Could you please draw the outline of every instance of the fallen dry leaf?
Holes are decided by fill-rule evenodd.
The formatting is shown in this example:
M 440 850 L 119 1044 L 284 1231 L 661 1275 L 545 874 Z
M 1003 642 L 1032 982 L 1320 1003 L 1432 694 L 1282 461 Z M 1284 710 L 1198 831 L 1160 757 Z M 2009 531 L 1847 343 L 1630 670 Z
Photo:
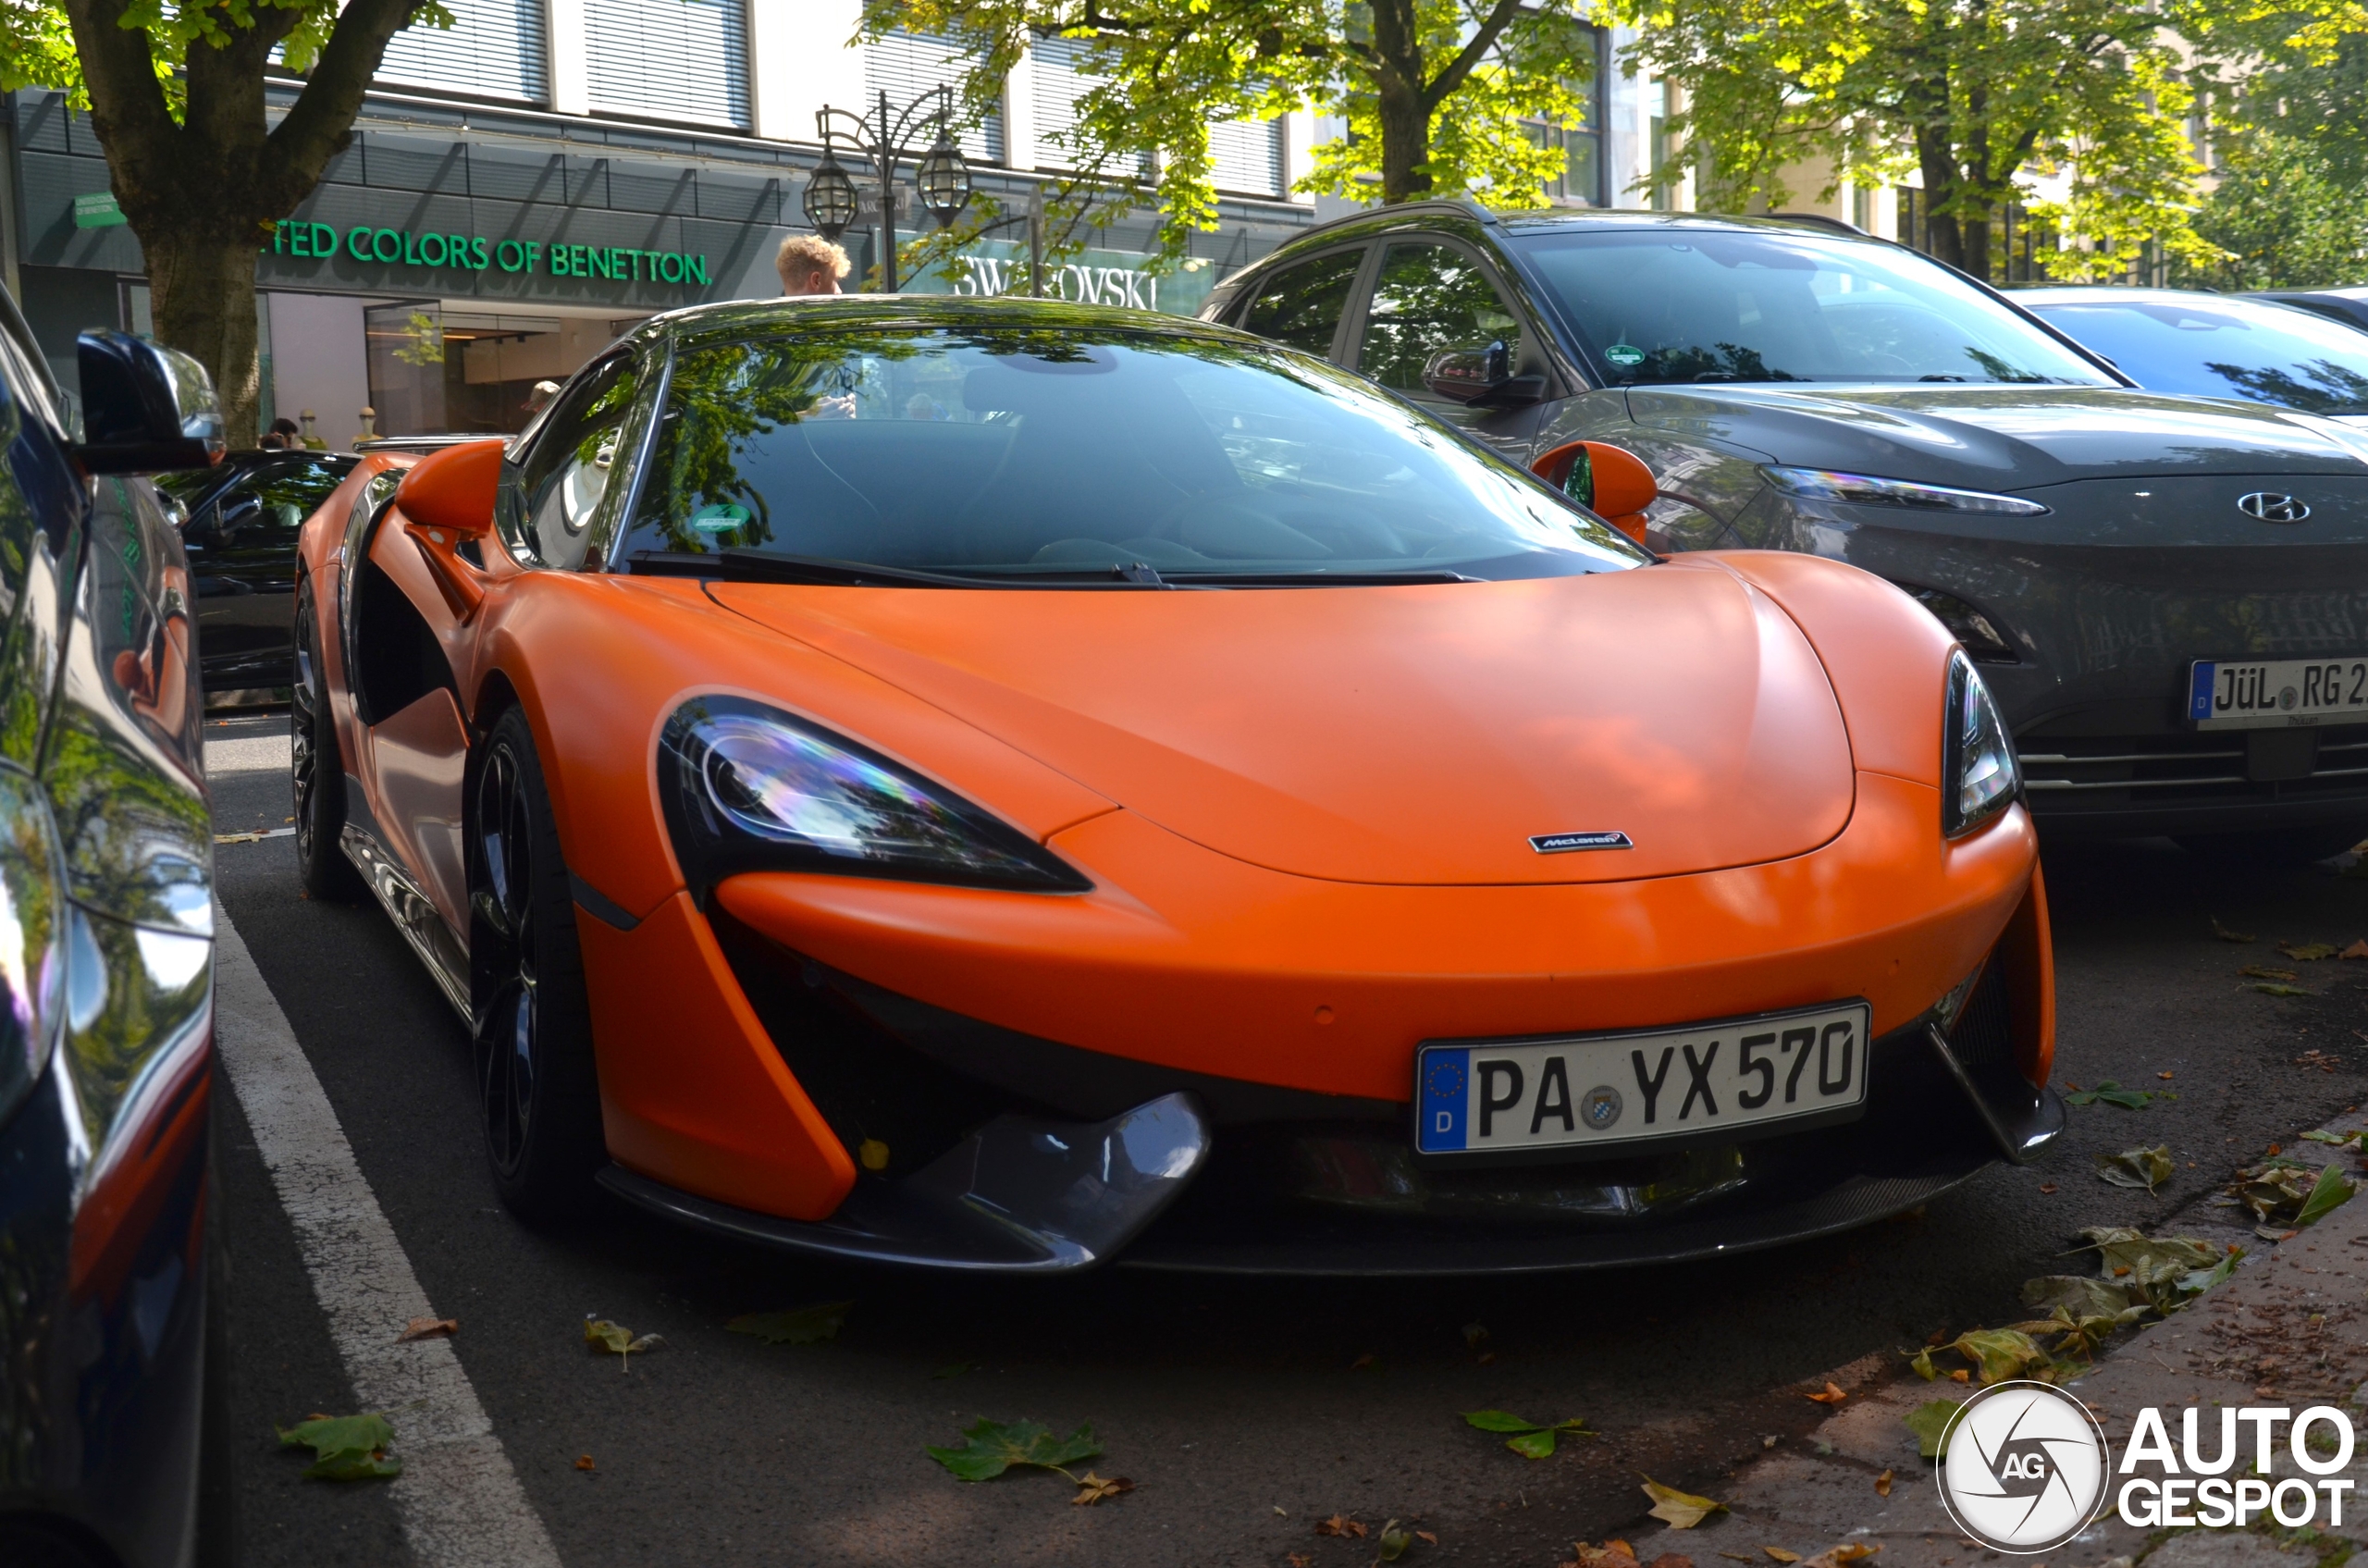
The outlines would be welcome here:
M 1888 1468 L 1880 1474 L 1873 1483 L 1874 1488 L 1879 1496 L 1886 1498 L 1891 1494 L 1894 1472 Z
M 1367 1535 L 1366 1527 L 1354 1519 L 1336 1513 L 1328 1519 L 1316 1522 L 1314 1532 L 1320 1536 L 1362 1538 Z
M 2368 959 L 2368 940 L 2357 940 L 2352 944 L 2341 951 L 2339 957 L 2345 959 Z
M 1412 1532 L 1415 1537 L 1430 1545 L 1437 1546 L 1438 1538 L 1435 1533 L 1424 1530 L 1417 1530 Z
M 2156 1073 L 2158 1078 L 2164 1080 L 2173 1080 L 2175 1076 L 2174 1072 L 2165 1070 Z
M 587 1313 L 585 1322 L 583 1336 L 586 1348 L 595 1353 L 613 1353 L 621 1359 L 621 1370 L 629 1371 L 630 1357 L 661 1346 L 664 1342 L 661 1336 L 654 1333 L 635 1337 L 626 1327 Z
M 1951 1371 L 1948 1375 L 1951 1380 L 1962 1384 L 1969 1382 L 1971 1374 L 1969 1368 L 1960 1368 Z
M 1875 1556 L 1883 1549 L 1880 1543 L 1841 1543 L 1805 1562 L 1801 1568 L 1844 1568 Z
M 2225 926 L 2214 917 L 2211 921 L 2214 935 L 2223 941 L 2237 944 L 2251 944 L 2257 940 L 2256 934 L 2238 932 Z
M 2318 961 L 2335 957 L 2338 950 L 2334 945 L 2320 943 L 2300 943 L 2282 940 L 2278 945 L 2278 951 L 2288 958 L 2300 961 Z
M 1835 1384 L 1828 1380 L 1822 1391 L 1808 1393 L 1806 1397 L 1813 1401 L 1828 1405 L 1837 1405 L 1848 1399 L 1848 1394 Z
M 2059 1191 L 2057 1184 L 2051 1182 L 2041 1184 L 2038 1190 L 2041 1194 L 2054 1194 Z
M 2294 970 L 2258 965 L 2247 965 L 2237 970 L 2240 977 L 2263 980 L 2290 982 L 2299 978 L 2298 972 Z
M 1108 1498 L 1134 1489 L 1134 1483 L 1128 1477 L 1104 1478 L 1089 1469 L 1083 1476 L 1076 1478 L 1080 1491 L 1071 1500 L 1072 1505 L 1092 1506 Z
M 1797 1563 L 1801 1559 L 1799 1554 L 1775 1546 L 1763 1546 L 1762 1549 L 1769 1558 L 1780 1563 Z
M 1611 1539 L 1605 1542 L 1601 1548 L 1591 1547 L 1584 1541 L 1574 1543 L 1575 1560 L 1557 1568 L 1642 1568 L 1632 1549 L 1624 1540 Z
M 1294 1552 L 1287 1555 L 1287 1562 L 1289 1568 L 1312 1568 L 1314 1562 L 1313 1553 Z
M 593 1457 L 588 1454 L 578 1455 L 574 1466 L 576 1470 L 586 1472 L 595 1471 L 597 1466 Z
M 1654 1507 L 1648 1511 L 1652 1516 L 1659 1518 L 1675 1529 L 1694 1528 L 1712 1513 L 1727 1511 L 1727 1505 L 1713 1500 L 1683 1492 L 1653 1481 L 1647 1476 L 1643 1478 L 1643 1488 L 1654 1500 Z
M 423 1316 L 410 1319 L 405 1327 L 398 1336 L 395 1342 L 401 1343 L 456 1333 L 459 1326 L 457 1319 Z

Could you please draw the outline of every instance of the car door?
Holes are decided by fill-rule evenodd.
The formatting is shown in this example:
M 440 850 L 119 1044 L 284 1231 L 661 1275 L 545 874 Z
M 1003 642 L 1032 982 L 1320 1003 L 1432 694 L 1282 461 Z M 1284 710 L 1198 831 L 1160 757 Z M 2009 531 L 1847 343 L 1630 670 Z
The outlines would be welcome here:
M 1480 255 L 1459 242 L 1426 235 L 1394 236 L 1387 241 L 1349 329 L 1356 339 L 1355 352 L 1342 363 L 1456 426 L 1516 462 L 1526 462 L 1546 402 L 1542 400 L 1503 409 L 1466 405 L 1433 393 L 1424 382 L 1424 369 L 1433 356 L 1447 350 L 1477 351 L 1502 342 L 1514 375 L 1552 377 L 1546 343 L 1514 306 Z
M 255 464 L 201 507 L 182 531 L 198 603 L 200 664 L 207 690 L 280 685 L 290 680 L 297 536 L 305 518 L 326 500 L 351 469 L 352 460 L 326 454 L 297 454 Z

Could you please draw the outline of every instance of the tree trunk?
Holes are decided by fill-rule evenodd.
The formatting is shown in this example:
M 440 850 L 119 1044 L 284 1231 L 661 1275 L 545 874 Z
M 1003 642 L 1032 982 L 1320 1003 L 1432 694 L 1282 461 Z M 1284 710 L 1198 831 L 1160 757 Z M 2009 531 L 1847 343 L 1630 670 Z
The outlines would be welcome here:
M 64 0 L 92 107 L 92 128 L 107 157 L 113 191 L 142 250 L 150 281 L 153 318 L 158 340 L 194 356 L 213 377 L 230 446 L 254 445 L 259 392 L 255 276 L 258 254 L 276 227 L 310 195 L 330 158 L 350 142 L 351 126 L 392 33 L 405 24 L 415 0 L 349 0 L 299 97 L 276 127 L 267 124 L 264 76 L 272 51 L 303 14 L 293 6 L 257 6 L 246 26 L 223 12 L 221 43 L 191 42 L 184 59 L 185 113 L 176 121 L 158 86 L 149 33 L 119 25 L 132 0 Z
M 1373 47 L 1378 62 L 1373 75 L 1382 144 L 1382 200 L 1390 205 L 1429 195 L 1434 185 L 1426 167 L 1431 110 L 1424 93 L 1425 74 L 1414 0 L 1373 0 Z
M 198 358 L 213 377 L 229 446 L 253 446 L 256 440 L 260 393 L 256 271 L 259 247 L 242 240 L 224 241 L 211 234 L 179 232 L 179 226 L 168 226 L 143 248 L 151 291 L 152 316 L 157 340 Z

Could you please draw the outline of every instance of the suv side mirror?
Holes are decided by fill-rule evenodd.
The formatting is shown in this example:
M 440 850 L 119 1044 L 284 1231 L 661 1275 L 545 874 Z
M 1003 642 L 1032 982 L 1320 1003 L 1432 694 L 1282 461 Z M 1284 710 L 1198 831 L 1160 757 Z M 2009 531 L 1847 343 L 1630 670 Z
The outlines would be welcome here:
M 208 468 L 219 460 L 224 451 L 223 421 L 206 371 L 191 356 L 114 330 L 92 330 L 78 336 L 78 361 L 84 414 L 84 440 L 73 450 L 78 462 L 90 474 L 143 474 Z
M 1507 407 L 1536 402 L 1545 395 L 1545 377 L 1536 375 L 1514 377 L 1511 351 L 1501 340 L 1479 349 L 1450 349 L 1434 353 L 1426 362 L 1422 375 L 1425 387 L 1436 396 L 1469 406 Z

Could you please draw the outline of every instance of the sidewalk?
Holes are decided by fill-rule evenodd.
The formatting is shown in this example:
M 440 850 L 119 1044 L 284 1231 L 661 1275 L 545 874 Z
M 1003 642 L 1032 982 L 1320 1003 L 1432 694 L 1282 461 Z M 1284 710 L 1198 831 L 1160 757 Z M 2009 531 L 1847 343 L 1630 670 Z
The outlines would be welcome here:
M 1866 1357 L 1832 1376 L 1851 1396 L 1809 1438 L 1782 1443 L 1737 1475 L 1720 1498 L 1733 1510 L 1691 1531 L 1640 1530 L 1630 1537 L 1642 1562 L 1673 1551 L 1706 1568 L 1732 1560 L 1773 1564 L 1769 1546 L 1810 1557 L 1845 1541 L 1881 1547 L 1862 1568 L 1956 1568 L 1974 1563 L 2029 1563 L 2038 1568 L 2103 1568 L 2141 1562 L 2152 1568 L 2309 1568 L 2368 1538 L 2368 1496 L 2356 1495 L 2340 1529 L 2299 1541 L 2276 1528 L 2146 1530 L 2128 1527 L 2111 1511 L 2070 1546 L 2040 1558 L 2012 1558 L 1972 1544 L 1950 1522 L 1905 1416 L 1933 1399 L 1962 1398 L 1969 1389 L 1945 1380 L 1929 1383 L 1906 1371 L 1905 1355 Z M 2103 1360 L 2066 1387 L 2096 1414 L 2119 1454 L 2139 1410 L 2160 1405 L 2176 1439 L 2183 1406 L 2333 1404 L 2351 1414 L 2362 1439 L 2350 1474 L 2368 1480 L 2368 1408 L 2354 1397 L 2368 1378 L 2368 1190 L 2309 1228 L 2277 1244 L 2254 1236 L 2243 1209 L 2199 1209 L 2197 1220 L 2168 1223 L 2159 1232 L 2247 1247 L 2249 1255 L 2231 1278 L 2178 1312 L 2108 1346 Z M 2356 1164 L 2350 1151 L 2307 1143 L 2302 1157 Z M 2349 1114 L 2326 1130 L 2341 1136 L 2368 1124 L 2368 1116 Z M 2276 1475 L 2298 1475 L 2280 1433 Z M 2066 1261 L 2066 1271 L 2094 1272 L 2094 1253 Z M 1888 1471 L 1888 1497 L 1877 1489 Z

